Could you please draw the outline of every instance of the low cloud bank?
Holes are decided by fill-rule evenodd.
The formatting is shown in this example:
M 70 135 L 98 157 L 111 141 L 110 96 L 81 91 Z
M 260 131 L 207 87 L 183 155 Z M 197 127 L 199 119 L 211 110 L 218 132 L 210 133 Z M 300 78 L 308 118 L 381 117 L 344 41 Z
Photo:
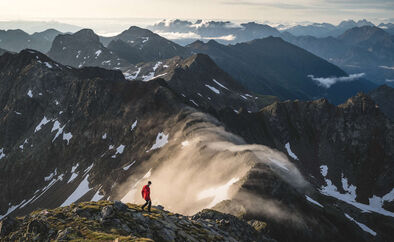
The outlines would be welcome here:
M 326 88 L 330 88 L 333 85 L 338 82 L 348 82 L 356 80 L 361 78 L 365 76 L 365 73 L 358 73 L 356 74 L 352 74 L 348 76 L 336 77 L 316 77 L 313 75 L 308 75 L 308 77 L 317 82 L 317 84 Z
M 233 35 L 232 34 L 220 36 L 204 37 L 196 33 L 192 32 L 156 32 L 156 33 L 165 38 L 172 40 L 192 39 L 197 40 L 212 40 L 210 39 L 217 40 L 233 41 L 236 37 Z

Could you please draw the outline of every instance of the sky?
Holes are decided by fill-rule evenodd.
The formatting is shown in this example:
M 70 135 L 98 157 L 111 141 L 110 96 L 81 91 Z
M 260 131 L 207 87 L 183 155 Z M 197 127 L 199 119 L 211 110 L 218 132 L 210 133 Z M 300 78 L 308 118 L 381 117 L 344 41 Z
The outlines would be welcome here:
M 43 0 L 0 0 L 0 20 L 30 20 L 61 21 L 80 25 L 89 19 L 129 19 L 133 18 L 154 19 L 190 19 L 246 21 L 251 20 L 261 22 L 267 21 L 279 23 L 300 22 L 305 21 L 337 23 L 345 19 L 366 19 L 376 22 L 387 20 L 394 17 L 394 0 L 276 0 L 137 0 Z

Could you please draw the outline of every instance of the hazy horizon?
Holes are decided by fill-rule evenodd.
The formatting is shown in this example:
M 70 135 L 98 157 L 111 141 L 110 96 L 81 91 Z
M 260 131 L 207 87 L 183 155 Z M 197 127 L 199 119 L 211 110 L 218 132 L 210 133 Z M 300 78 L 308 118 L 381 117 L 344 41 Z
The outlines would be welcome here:
M 200 19 L 180 18 L 171 18 L 167 19 L 163 18 L 84 18 L 86 19 L 78 18 L 61 18 L 55 19 L 36 18 L 32 19 L 10 19 L 8 20 L 0 19 L 0 30 L 17 29 L 21 29 L 30 34 L 52 28 L 56 29 L 62 32 L 74 32 L 84 28 L 89 28 L 94 30 L 98 34 L 104 36 L 109 36 L 118 34 L 131 26 L 137 26 L 145 28 L 161 21 L 170 20 L 175 20 L 177 19 L 191 21 L 193 22 L 198 20 L 209 21 L 229 21 L 236 24 L 251 22 L 256 22 L 262 24 L 267 24 L 273 27 L 275 27 L 280 24 L 289 26 L 300 25 L 306 25 L 314 23 L 327 23 L 336 25 L 343 21 L 350 20 L 358 21 L 364 19 L 342 19 L 338 22 L 334 22 L 324 21 L 320 22 L 306 21 L 273 21 L 265 20 L 265 21 L 253 19 L 236 20 L 230 19 L 206 19 L 198 18 Z M 394 22 L 393 18 L 384 20 L 374 19 L 365 19 L 377 25 L 380 23 Z
M 362 0 L 352 0 L 344 2 L 337 0 L 292 0 L 288 1 L 266 0 L 202 0 L 198 1 L 184 0 L 153 0 L 139 1 L 113 0 L 109 5 L 107 1 L 100 0 L 92 1 L 82 1 L 71 0 L 60 3 L 56 1 L 44 0 L 33 1 L 23 0 L 2 0 L 0 4 L 2 14 L 0 21 L 54 21 L 74 25 L 85 28 L 92 28 L 99 32 L 107 27 L 123 29 L 127 26 L 134 25 L 144 27 L 160 20 L 167 19 L 195 20 L 199 19 L 208 20 L 240 22 L 255 21 L 261 23 L 291 24 L 306 22 L 330 23 L 337 24 L 343 20 L 351 19 L 355 20 L 366 19 L 377 24 L 381 22 L 392 22 L 394 14 L 394 1 L 388 0 L 378 0 L 374 1 Z

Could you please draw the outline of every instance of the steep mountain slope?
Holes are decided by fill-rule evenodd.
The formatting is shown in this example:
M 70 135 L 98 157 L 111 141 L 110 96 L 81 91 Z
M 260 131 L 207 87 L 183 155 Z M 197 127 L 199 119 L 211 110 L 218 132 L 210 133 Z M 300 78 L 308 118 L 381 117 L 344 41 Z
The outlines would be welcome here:
M 260 39 L 245 43 L 225 46 L 213 41 L 209 41 L 208 43 L 196 42 L 188 46 L 195 52 L 208 54 L 220 67 L 242 83 L 249 90 L 257 93 L 277 96 L 283 99 L 315 99 L 321 97 L 325 97 L 334 103 L 340 103 L 359 91 L 366 91 L 371 89 L 374 85 L 362 79 L 349 82 L 334 82 L 338 79 L 348 79 L 346 73 L 336 66 L 300 48 L 286 42 L 279 38 L 270 37 L 265 39 Z
M 108 45 L 108 49 L 109 49 L 122 58 L 128 61 L 133 64 L 144 62 L 157 61 L 163 59 L 171 58 L 175 56 L 180 56 L 184 57 L 190 55 L 189 51 L 185 48 L 158 35 L 154 33 L 149 30 L 140 28 L 135 26 L 132 26 L 127 30 L 116 36 L 111 39 L 113 39 Z
M 52 41 L 56 38 L 55 37 L 62 32 L 60 32 L 54 29 L 49 29 L 45 31 L 41 32 L 37 32 L 31 35 L 21 30 L 17 29 L 18 30 L 9 30 L 5 31 L 0 29 L 0 47 L 14 52 L 18 52 L 24 49 L 34 49 L 46 53 L 50 49 Z
M 370 92 L 369 95 L 379 107 L 385 115 L 394 121 L 394 104 L 393 106 L 394 100 L 394 88 L 390 87 L 386 85 L 383 85 L 378 88 Z
M 394 136 L 393 123 L 389 121 L 371 99 L 364 94 L 360 94 L 337 107 L 333 106 L 325 100 L 318 100 L 310 102 L 294 102 L 276 103 L 264 108 L 261 112 L 254 114 L 242 113 L 236 116 L 229 110 L 220 112 L 216 116 L 223 122 L 227 124 L 229 131 L 243 136 L 247 143 L 263 144 L 275 148 L 284 152 L 300 170 L 303 175 L 322 195 L 314 197 L 325 209 L 328 203 L 336 203 L 346 215 L 368 226 L 372 226 L 373 231 L 380 230 L 377 234 L 383 235 L 378 241 L 390 240 L 390 235 L 384 232 L 394 220 L 393 202 L 394 202 L 393 164 Z M 271 188 L 269 177 L 265 182 L 257 181 L 257 172 L 253 177 L 256 181 L 251 180 L 243 185 L 247 191 L 256 190 L 268 197 L 275 197 L 284 204 L 293 203 L 287 200 L 289 192 L 278 186 Z M 245 216 L 251 218 L 262 212 L 258 210 L 254 213 L 253 207 L 258 206 L 258 202 L 252 203 L 246 200 L 240 195 L 237 199 L 236 195 L 231 203 L 221 205 L 217 207 L 220 211 L 235 213 L 239 211 L 248 211 Z M 277 223 L 271 226 L 272 234 L 280 233 L 286 225 Z M 272 224 L 271 219 L 263 218 L 267 223 Z M 285 172 L 289 172 L 292 168 L 285 166 Z
M 391 240 L 390 227 L 393 223 L 391 208 L 392 200 L 388 188 L 392 185 L 392 125 L 373 103 L 361 94 L 338 108 L 325 101 L 275 103 L 256 113 L 250 113 L 245 110 L 237 113 L 230 106 L 220 110 L 210 107 L 206 109 L 216 117 L 190 106 L 171 82 L 159 78 L 148 82 L 125 80 L 121 72 L 95 68 L 76 69 L 58 64 L 38 52 L 27 50 L 17 54 L 4 54 L 0 59 L 0 184 L 0 217 L 25 214 L 38 208 L 65 207 L 77 201 L 119 200 L 141 204 L 140 188 L 148 179 L 152 181 L 152 197 L 154 204 L 160 204 L 172 211 L 186 215 L 192 215 L 205 208 L 214 208 L 234 213 L 245 221 L 258 220 L 268 223 L 263 233 L 267 236 L 280 241 L 350 241 Z M 363 214 L 356 208 L 321 194 L 317 189 L 328 192 L 334 189 L 328 185 L 337 184 L 343 170 L 342 188 L 353 198 L 353 184 L 357 185 L 356 202 L 363 203 L 374 193 L 373 202 L 375 206 L 384 205 L 375 213 Z M 195 56 L 182 62 L 186 66 L 174 71 L 173 78 L 189 77 L 189 73 L 212 71 L 206 56 Z M 28 227 L 27 233 L 35 231 L 35 226 L 26 224 L 32 220 L 28 217 L 17 233 Z M 67 207 L 58 209 L 79 221 Z M 199 218 L 216 220 L 215 216 L 202 213 Z M 190 79 L 210 85 L 212 80 Z M 95 204 L 91 204 L 89 213 L 95 214 Z M 92 231 L 97 221 L 92 221 L 88 229 Z M 233 88 L 229 80 L 227 89 Z M 103 232 L 98 228 L 94 228 L 95 232 Z
M 200 54 L 196 54 L 188 58 L 184 59 L 177 57 L 157 62 L 151 62 L 134 66 L 125 71 L 126 79 L 148 81 L 157 78 L 161 78 L 165 80 L 169 87 L 183 97 L 186 102 L 193 106 L 205 109 L 211 108 L 218 110 L 228 107 L 232 108 L 235 112 L 239 112 L 240 109 L 244 109 L 250 112 L 256 111 L 266 105 L 278 100 L 277 98 L 268 96 L 257 96 L 249 92 L 230 76 L 218 67 L 207 55 Z
M 84 29 L 72 34 L 66 34 L 57 36 L 53 42 L 50 51 L 48 52 L 48 56 L 65 65 L 69 65 L 75 67 L 95 66 L 102 67 L 109 69 L 124 67 L 129 65 L 127 61 L 123 60 L 111 51 L 106 48 L 101 44 L 98 36 L 91 29 Z
M 345 70 L 351 72 L 365 72 L 367 78 L 377 83 L 383 83 L 394 78 L 394 72 L 392 68 L 394 64 L 394 37 L 380 28 L 367 26 L 350 29 L 337 38 L 327 37 L 329 38 L 301 37 L 297 37 L 285 34 L 284 39 L 321 57 L 339 66 Z

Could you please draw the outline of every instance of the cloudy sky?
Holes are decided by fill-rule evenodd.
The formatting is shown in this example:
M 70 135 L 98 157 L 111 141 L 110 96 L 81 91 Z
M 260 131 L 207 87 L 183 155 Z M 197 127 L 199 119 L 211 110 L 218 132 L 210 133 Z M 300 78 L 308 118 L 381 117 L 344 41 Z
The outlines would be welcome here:
M 30 20 L 34 19 L 47 20 L 63 20 L 67 18 L 145 18 L 168 19 L 180 18 L 187 19 L 206 19 L 249 20 L 281 22 L 308 21 L 336 23 L 344 19 L 360 19 L 365 18 L 377 21 L 394 17 L 394 0 L 278 0 L 137 0 L 45 0 L 0 0 L 0 20 Z

